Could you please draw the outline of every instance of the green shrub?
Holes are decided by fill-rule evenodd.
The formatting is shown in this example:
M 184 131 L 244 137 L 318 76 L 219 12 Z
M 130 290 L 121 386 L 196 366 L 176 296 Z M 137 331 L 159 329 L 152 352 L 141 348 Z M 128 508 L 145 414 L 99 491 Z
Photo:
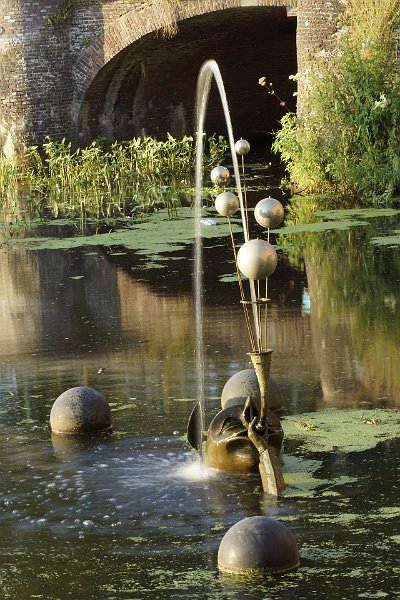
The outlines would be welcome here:
M 388 198 L 400 189 L 400 66 L 396 59 L 393 27 L 400 15 L 399 0 L 347 0 L 346 9 L 339 22 L 339 28 L 330 49 L 321 52 L 316 61 L 302 76 L 301 84 L 304 95 L 304 110 L 298 115 L 288 114 L 281 120 L 282 128 L 277 134 L 273 146 L 274 151 L 279 152 L 286 166 L 293 187 L 310 192 L 339 193 L 353 196 L 361 200 L 372 199 L 376 201 Z

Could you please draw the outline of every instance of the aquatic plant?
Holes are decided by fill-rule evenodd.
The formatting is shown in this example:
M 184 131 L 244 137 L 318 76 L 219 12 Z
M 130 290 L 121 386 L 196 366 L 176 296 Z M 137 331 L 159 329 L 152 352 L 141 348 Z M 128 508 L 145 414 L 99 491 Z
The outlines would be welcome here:
M 339 27 L 328 50 L 322 51 L 306 72 L 296 76 L 300 80 L 303 96 L 303 108 L 298 115 L 287 113 L 281 120 L 282 129 L 277 133 L 273 146 L 274 152 L 279 152 L 285 164 L 293 187 L 308 192 L 339 193 L 363 200 L 373 199 L 377 201 L 388 199 L 400 188 L 400 72 L 395 51 L 394 27 L 400 18 L 400 7 L 397 0 L 347 0 L 344 13 L 339 20 Z
M 152 137 L 136 138 L 121 143 L 100 138 L 95 140 L 87 147 L 73 150 L 71 143 L 65 140 L 57 141 L 49 139 L 40 148 L 36 146 L 29 147 L 20 163 L 12 163 L 0 158 L 0 208 L 7 209 L 12 203 L 23 202 L 28 208 L 46 207 L 51 209 L 54 215 L 71 215 L 84 212 L 101 216 L 109 216 L 115 213 L 124 214 L 138 208 L 148 209 L 163 205 L 172 210 L 178 206 L 191 203 L 193 195 L 194 140 L 190 135 L 177 140 L 169 134 L 166 140 L 160 141 Z M 227 146 L 223 137 L 210 136 L 205 142 L 205 167 L 209 168 L 222 160 Z

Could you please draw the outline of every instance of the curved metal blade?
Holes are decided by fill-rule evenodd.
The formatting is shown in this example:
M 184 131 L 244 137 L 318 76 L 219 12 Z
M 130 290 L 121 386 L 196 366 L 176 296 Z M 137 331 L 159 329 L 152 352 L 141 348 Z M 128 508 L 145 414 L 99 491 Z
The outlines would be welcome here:
M 198 453 L 202 453 L 203 430 L 202 415 L 201 404 L 197 403 L 194 407 L 188 421 L 187 430 L 187 441 Z

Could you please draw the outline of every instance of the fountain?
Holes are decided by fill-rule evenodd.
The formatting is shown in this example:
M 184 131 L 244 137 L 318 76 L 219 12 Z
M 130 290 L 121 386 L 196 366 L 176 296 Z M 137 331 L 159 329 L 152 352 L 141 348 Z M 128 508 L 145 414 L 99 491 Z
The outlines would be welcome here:
M 206 465 L 228 472 L 237 473 L 259 472 L 263 490 L 273 497 L 279 496 L 285 488 L 280 459 L 283 434 L 279 419 L 270 409 L 270 374 L 272 350 L 267 347 L 268 278 L 275 270 L 278 260 L 276 251 L 269 241 L 269 227 L 278 225 L 283 218 L 283 206 L 277 201 L 268 197 L 256 206 L 257 222 L 268 229 L 268 241 L 260 239 L 249 240 L 247 196 L 243 199 L 238 163 L 236 154 L 242 157 L 242 166 L 244 175 L 244 157 L 250 150 L 249 142 L 242 139 L 235 143 L 224 86 L 217 62 L 210 60 L 203 64 L 198 78 L 197 95 L 197 119 L 195 205 L 195 317 L 197 385 L 197 402 L 189 419 L 187 434 L 188 441 L 198 453 L 202 464 L 203 458 L 203 432 L 205 420 L 203 330 L 203 266 L 201 228 L 201 203 L 204 121 L 212 77 L 216 81 L 223 106 L 237 189 L 237 197 L 232 192 L 224 191 L 216 197 L 215 205 L 218 213 L 227 218 L 230 233 L 239 288 L 251 349 L 248 354 L 252 362 L 256 379 L 245 398 L 235 395 L 222 403 L 222 409 L 212 420 L 207 433 L 205 456 Z M 247 574 L 281 572 L 297 568 L 299 561 L 296 542 L 285 526 L 272 519 L 253 517 L 238 522 L 226 534 L 221 543 L 218 556 L 218 568 L 226 573 Z M 230 218 L 240 207 L 245 242 L 237 253 Z M 222 187 L 229 180 L 229 172 L 226 167 L 218 166 L 211 171 L 211 182 Z M 246 298 L 242 276 L 249 280 L 250 300 Z M 265 298 L 262 294 L 261 283 L 265 280 Z M 253 316 L 253 324 L 250 318 L 249 305 Z
M 203 461 L 203 433 L 205 421 L 203 334 L 203 285 L 201 223 L 203 172 L 203 141 L 205 116 L 212 79 L 216 82 L 222 103 L 228 134 L 237 192 L 237 197 L 231 192 L 225 191 L 218 195 L 216 202 L 216 210 L 228 220 L 242 305 L 251 347 L 249 356 L 253 364 L 259 388 L 258 403 L 252 394 L 232 406 L 224 407 L 211 423 L 207 437 L 205 462 L 210 466 L 234 472 L 252 472 L 259 470 L 264 490 L 277 497 L 284 488 L 279 456 L 283 435 L 279 422 L 269 408 L 269 382 L 272 350 L 267 347 L 267 313 L 268 299 L 267 292 L 268 278 L 274 271 L 277 265 L 277 254 L 270 242 L 259 239 L 249 240 L 247 197 L 243 198 L 237 155 L 242 157 L 242 168 L 244 174 L 244 157 L 250 150 L 250 144 L 242 138 L 235 143 L 228 105 L 222 78 L 217 64 L 213 59 L 204 63 L 199 73 L 196 98 L 197 106 L 195 208 L 195 331 L 196 339 L 197 401 L 189 420 L 188 429 L 188 441 L 197 451 Z M 230 218 L 240 208 L 244 239 L 244 244 L 236 251 Z M 229 178 L 229 172 L 226 167 L 218 166 L 211 171 L 211 178 L 214 184 L 223 186 Z M 278 201 L 273 201 L 271 207 L 262 205 L 260 212 L 260 220 L 275 217 L 275 225 L 279 219 Z M 250 301 L 245 298 L 243 275 L 249 279 Z M 265 279 L 265 298 L 261 291 L 261 283 Z

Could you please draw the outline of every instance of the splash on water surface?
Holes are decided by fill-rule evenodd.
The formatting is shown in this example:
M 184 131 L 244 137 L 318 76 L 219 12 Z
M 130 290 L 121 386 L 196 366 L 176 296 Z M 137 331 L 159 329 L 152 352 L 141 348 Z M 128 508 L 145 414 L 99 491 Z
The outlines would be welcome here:
M 218 475 L 218 472 L 214 469 L 207 467 L 204 463 L 200 461 L 192 454 L 185 463 L 179 466 L 175 474 L 179 478 L 190 482 L 191 481 L 197 482 L 202 481 L 207 481 L 211 479 L 215 479 Z

